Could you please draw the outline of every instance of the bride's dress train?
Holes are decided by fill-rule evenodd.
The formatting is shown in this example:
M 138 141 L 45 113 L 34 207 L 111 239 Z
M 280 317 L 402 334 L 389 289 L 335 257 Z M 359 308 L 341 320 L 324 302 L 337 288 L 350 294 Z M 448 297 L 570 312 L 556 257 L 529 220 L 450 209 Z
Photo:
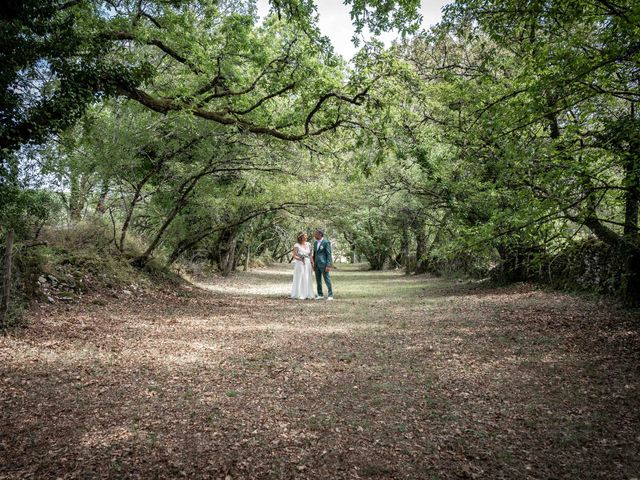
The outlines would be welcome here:
M 310 299 L 314 298 L 313 289 L 313 273 L 310 260 L 311 250 L 310 243 L 306 242 L 305 246 L 297 243 L 294 245 L 298 252 L 298 256 L 302 257 L 302 260 L 293 260 L 294 267 L 293 286 L 292 284 L 291 298 L 296 299 Z

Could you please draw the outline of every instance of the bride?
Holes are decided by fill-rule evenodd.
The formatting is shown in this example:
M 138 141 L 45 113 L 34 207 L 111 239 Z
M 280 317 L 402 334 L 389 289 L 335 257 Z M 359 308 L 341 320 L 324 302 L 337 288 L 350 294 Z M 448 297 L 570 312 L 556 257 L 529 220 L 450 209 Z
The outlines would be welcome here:
M 297 242 L 294 246 L 293 254 L 294 270 L 291 298 L 296 299 L 310 299 L 314 298 L 312 281 L 313 265 L 313 260 L 311 257 L 311 245 L 307 240 L 308 238 L 306 233 L 300 232 L 297 237 Z

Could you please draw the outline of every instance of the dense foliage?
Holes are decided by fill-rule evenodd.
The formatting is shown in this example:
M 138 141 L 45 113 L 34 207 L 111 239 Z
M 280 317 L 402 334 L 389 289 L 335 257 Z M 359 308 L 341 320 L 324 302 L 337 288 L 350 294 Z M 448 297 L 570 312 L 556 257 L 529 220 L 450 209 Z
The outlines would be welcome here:
M 256 259 L 286 259 L 297 231 L 325 224 L 340 254 L 353 261 L 365 258 L 372 268 L 403 267 L 407 272 L 460 273 L 508 280 L 555 281 L 576 271 L 576 282 L 563 282 L 563 287 L 584 287 L 616 294 L 633 304 L 640 300 L 640 236 L 637 216 L 640 202 L 639 113 L 640 6 L 635 2 L 519 2 L 508 0 L 460 0 L 447 7 L 443 21 L 430 31 L 417 32 L 419 1 L 349 1 L 356 32 L 399 29 L 407 38 L 387 51 L 376 40 L 365 44 L 350 64 L 335 54 L 330 43 L 318 30 L 312 0 L 272 0 L 272 14 L 260 23 L 253 1 L 177 0 L 13 2 L 2 11 L 0 171 L 0 220 L 4 230 L 16 229 L 19 242 L 34 242 L 45 227 L 90 220 L 110 229 L 113 252 L 142 267 L 155 257 L 167 264 L 208 262 L 225 274 Z M 604 257 L 617 268 L 596 270 Z

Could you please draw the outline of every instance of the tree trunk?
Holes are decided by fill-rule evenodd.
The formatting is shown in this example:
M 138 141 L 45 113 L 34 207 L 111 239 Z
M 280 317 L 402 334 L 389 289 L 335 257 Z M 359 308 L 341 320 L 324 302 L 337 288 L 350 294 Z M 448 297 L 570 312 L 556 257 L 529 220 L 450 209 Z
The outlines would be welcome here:
M 232 264 L 231 271 L 236 271 L 239 259 L 239 255 L 237 254 L 240 250 L 238 247 L 238 243 L 237 239 L 234 243 L 233 247 Z
M 234 236 L 225 247 L 221 256 L 221 269 L 223 277 L 225 277 L 229 275 L 233 269 L 235 262 L 235 256 L 236 246 L 237 242 Z
M 7 319 L 8 313 L 9 299 L 11 287 L 12 254 L 14 238 L 14 230 L 10 229 L 7 233 L 3 265 L 2 286 L 2 295 L 0 299 L 0 327 L 5 326 Z
M 402 256 L 402 264 L 404 268 L 406 276 L 410 274 L 410 254 L 409 250 L 410 246 L 410 238 L 409 227 L 406 223 L 403 227 L 402 246 L 401 244 Z
M 221 233 L 219 240 L 218 247 L 217 264 L 222 276 L 226 277 L 230 274 L 234 267 L 235 263 L 235 255 L 237 244 L 237 234 L 235 230 L 231 229 L 224 229 Z
M 426 258 L 425 259 L 427 248 L 427 239 L 424 226 L 421 222 L 417 222 L 417 225 L 415 229 L 416 243 L 416 264 L 415 273 L 420 274 L 425 273 L 428 269 L 428 262 Z
M 104 214 L 107 209 L 106 204 L 108 196 L 109 188 L 109 184 L 108 180 L 104 180 L 101 189 L 98 201 L 96 205 L 96 213 L 100 215 Z
M 245 258 L 244 263 L 244 271 L 248 271 L 249 270 L 250 258 L 250 251 L 251 253 L 250 245 L 247 245 Z

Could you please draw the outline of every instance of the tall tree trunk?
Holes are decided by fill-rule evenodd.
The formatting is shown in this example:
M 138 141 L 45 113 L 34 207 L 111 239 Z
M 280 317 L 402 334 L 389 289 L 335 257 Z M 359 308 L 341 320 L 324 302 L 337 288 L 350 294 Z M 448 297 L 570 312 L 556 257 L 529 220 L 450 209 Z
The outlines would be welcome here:
M 2 295 L 0 299 L 0 327 L 5 326 L 7 319 L 8 313 L 9 299 L 11 287 L 12 256 L 14 237 L 14 230 L 10 229 L 7 233 L 5 248 L 5 252 L 3 264 L 2 287 Z
M 428 269 L 428 260 L 426 259 L 427 245 L 427 239 L 425 230 L 424 223 L 420 221 L 416 221 L 416 226 L 414 227 L 414 231 L 416 239 L 416 263 L 415 272 L 418 274 L 425 273 Z
M 237 236 L 235 231 L 227 229 L 222 232 L 220 240 L 218 259 L 218 266 L 224 278 L 229 275 L 233 269 L 235 264 L 235 255 L 237 243 Z
M 410 265 L 409 251 L 410 247 L 410 235 L 408 222 L 405 222 L 403 229 L 402 243 L 401 247 L 402 253 L 402 264 L 404 268 L 406 275 L 409 275 L 411 266 Z

